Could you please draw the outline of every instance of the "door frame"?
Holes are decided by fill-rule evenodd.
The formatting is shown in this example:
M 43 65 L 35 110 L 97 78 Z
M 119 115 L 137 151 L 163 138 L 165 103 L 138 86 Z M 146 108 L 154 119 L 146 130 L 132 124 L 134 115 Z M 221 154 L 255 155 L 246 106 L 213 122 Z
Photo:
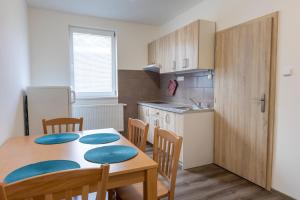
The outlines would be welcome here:
M 271 46 L 270 75 L 269 102 L 268 125 L 268 136 L 267 141 L 268 145 L 267 150 L 267 172 L 266 189 L 270 191 L 272 188 L 272 176 L 273 154 L 274 145 L 275 123 L 275 117 L 276 109 L 275 111 L 276 99 L 276 95 L 277 63 L 277 58 L 278 36 L 278 27 L 279 15 L 279 11 L 277 11 L 270 14 L 250 20 L 246 22 L 239 24 L 229 28 L 218 31 L 218 33 L 232 29 L 245 24 L 252 23 L 258 21 L 262 19 L 266 19 L 271 18 L 272 20 L 272 27 Z

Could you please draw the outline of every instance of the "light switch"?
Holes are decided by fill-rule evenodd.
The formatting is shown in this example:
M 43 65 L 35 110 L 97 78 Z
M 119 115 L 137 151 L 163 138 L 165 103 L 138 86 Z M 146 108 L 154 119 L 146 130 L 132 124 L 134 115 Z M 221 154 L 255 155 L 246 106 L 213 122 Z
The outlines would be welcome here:
M 292 76 L 293 74 L 293 69 L 291 67 L 287 67 L 283 69 L 283 76 L 288 77 L 288 76 Z

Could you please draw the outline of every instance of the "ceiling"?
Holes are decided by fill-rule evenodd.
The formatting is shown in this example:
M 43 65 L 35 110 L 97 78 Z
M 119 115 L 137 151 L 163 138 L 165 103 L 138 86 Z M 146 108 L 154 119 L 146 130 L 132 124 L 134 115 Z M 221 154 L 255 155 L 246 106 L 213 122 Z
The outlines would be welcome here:
M 27 0 L 28 4 L 33 7 L 43 8 L 67 12 L 78 14 L 94 16 L 112 19 L 121 20 L 146 24 L 155 25 L 161 25 L 167 22 L 176 16 L 182 13 L 202 1 L 203 0 Z

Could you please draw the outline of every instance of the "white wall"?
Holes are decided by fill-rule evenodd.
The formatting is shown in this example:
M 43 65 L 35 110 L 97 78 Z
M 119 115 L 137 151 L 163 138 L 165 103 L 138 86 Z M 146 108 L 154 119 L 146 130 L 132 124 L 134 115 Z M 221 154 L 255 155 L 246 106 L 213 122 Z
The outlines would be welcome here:
M 27 35 L 27 8 L 25 1 L 15 0 L 0 0 L 0 42 L 1 46 L 0 51 L 0 145 L 8 138 L 14 135 L 24 135 L 23 120 L 22 91 L 28 83 L 29 75 Z
M 68 29 L 69 25 L 93 28 L 115 30 L 117 34 L 118 52 L 118 68 L 131 70 L 136 69 L 142 69 L 142 66 L 145 66 L 147 62 L 147 43 L 158 35 L 158 27 L 144 25 L 119 21 L 110 20 L 93 17 L 84 16 L 34 8 L 29 8 L 29 24 L 30 46 L 31 70 L 31 85 L 70 85 L 69 42 L 69 34 Z
M 273 173 L 273 188 L 293 197 L 300 200 L 300 175 L 299 171 L 300 167 L 300 125 L 299 121 L 300 105 L 299 106 L 300 98 L 299 86 L 300 84 L 300 59 L 299 55 L 300 51 L 300 11 L 299 13 L 300 4 L 300 0 L 210 0 L 206 0 L 177 17 L 168 23 L 161 27 L 161 34 L 167 33 L 196 19 L 204 19 L 216 21 L 219 30 L 241 23 L 250 19 L 265 15 L 277 10 L 280 11 L 279 47 L 278 54 L 277 100 L 276 111 L 277 116 L 276 123 L 276 130 L 275 153 Z M 291 66 L 294 70 L 294 74 L 290 77 L 283 77 L 282 73 L 285 68 Z

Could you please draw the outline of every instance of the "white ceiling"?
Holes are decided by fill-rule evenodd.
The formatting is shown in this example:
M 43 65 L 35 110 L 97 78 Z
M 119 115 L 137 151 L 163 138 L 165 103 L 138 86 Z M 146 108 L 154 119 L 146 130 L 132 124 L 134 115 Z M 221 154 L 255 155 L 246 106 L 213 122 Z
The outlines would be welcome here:
M 161 25 L 167 22 L 176 16 L 187 10 L 203 0 L 26 0 L 30 6 L 61 11 L 106 18 L 136 22 L 146 24 L 157 25 Z

